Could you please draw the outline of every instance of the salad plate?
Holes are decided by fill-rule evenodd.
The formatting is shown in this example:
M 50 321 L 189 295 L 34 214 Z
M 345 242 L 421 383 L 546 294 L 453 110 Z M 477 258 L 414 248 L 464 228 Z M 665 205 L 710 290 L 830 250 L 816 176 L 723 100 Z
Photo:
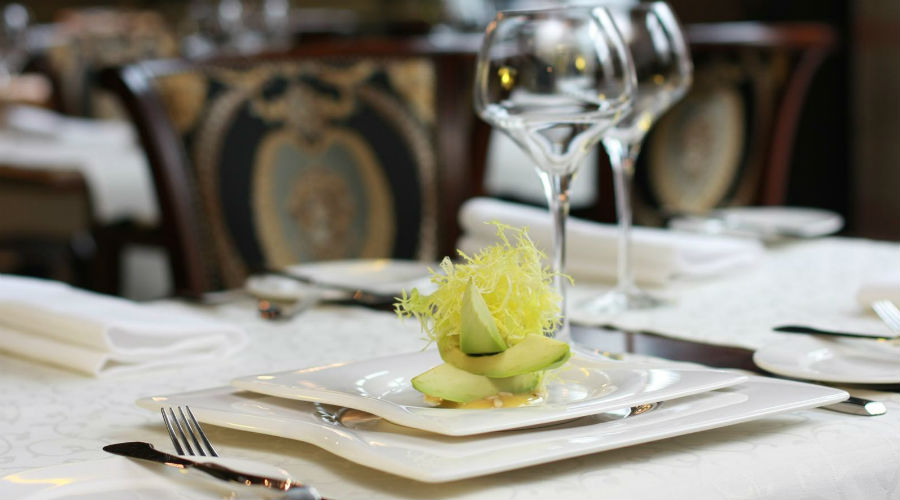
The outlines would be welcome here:
M 319 299 L 338 299 L 344 296 L 346 292 L 324 290 L 314 285 L 297 281 L 288 277 L 276 275 L 251 275 L 245 281 L 244 289 L 252 296 L 259 299 L 288 302 L 299 301 L 315 301 Z
M 826 382 L 872 384 L 889 384 L 900 383 L 900 346 L 875 340 L 842 338 L 825 338 L 812 335 L 793 337 L 769 344 L 754 353 L 753 360 L 761 368 L 770 372 L 794 378 Z
M 288 399 L 224 387 L 171 395 L 163 395 L 139 399 L 137 405 L 156 412 L 162 405 L 189 405 L 198 419 L 206 424 L 307 442 L 355 463 L 400 476 L 424 482 L 445 482 L 479 476 L 638 444 L 735 424 L 789 411 L 836 403 L 847 398 L 847 393 L 830 387 L 751 376 L 744 384 L 662 402 L 650 411 L 634 415 L 625 410 L 590 415 L 546 426 L 462 437 L 446 436 L 397 425 L 365 413 L 317 403 Z M 486 410 L 498 418 L 504 414 Z
M 375 414 L 397 424 L 445 435 L 461 436 L 545 424 L 613 410 L 664 401 L 738 384 L 746 380 L 746 376 L 732 371 L 705 369 L 662 368 L 619 361 L 596 360 L 576 355 L 562 368 L 552 373 L 546 384 L 546 394 L 540 403 L 521 407 L 478 409 L 443 408 L 426 402 L 423 395 L 411 386 L 410 379 L 443 362 L 435 349 L 351 363 L 318 366 L 292 371 L 242 377 L 231 381 L 235 388 L 279 397 L 347 407 Z
M 757 207 L 732 207 L 715 210 L 707 216 L 693 216 L 679 217 L 671 220 L 669 226 L 674 229 L 697 232 L 730 234 L 748 236 L 773 241 L 783 238 L 811 238 L 824 236 L 838 232 L 843 228 L 844 220 L 840 215 L 831 211 L 813 208 L 799 207 L 759 206 Z
M 323 288 L 334 287 L 344 289 L 359 289 L 366 292 L 383 295 L 398 295 L 404 290 L 415 288 L 426 292 L 431 289 L 429 266 L 435 268 L 438 264 L 407 260 L 383 259 L 352 259 L 348 260 L 325 261 L 293 265 L 282 268 L 283 272 Z

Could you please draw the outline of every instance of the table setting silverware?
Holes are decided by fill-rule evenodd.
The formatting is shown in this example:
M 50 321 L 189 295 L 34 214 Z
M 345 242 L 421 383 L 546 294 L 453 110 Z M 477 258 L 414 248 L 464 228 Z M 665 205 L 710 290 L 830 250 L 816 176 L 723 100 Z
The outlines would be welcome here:
M 880 300 L 872 303 L 872 309 L 889 329 L 896 334 L 891 336 L 879 335 L 872 335 L 854 332 L 835 330 L 828 330 L 805 325 L 780 325 L 772 328 L 775 331 L 785 333 L 793 333 L 817 335 L 823 335 L 873 340 L 885 342 L 889 342 L 894 345 L 900 345 L 900 309 L 889 300 Z
M 877 416 L 885 414 L 887 411 L 884 402 L 851 396 L 846 401 L 821 407 L 824 409 L 855 415 L 868 416 Z
M 900 336 L 885 336 L 864 334 L 845 331 L 827 330 L 805 325 L 780 325 L 772 328 L 775 331 L 785 333 L 793 333 L 817 335 L 823 335 L 874 340 L 887 341 L 893 341 L 900 340 Z
M 872 303 L 872 308 L 879 317 L 888 327 L 892 331 L 900 336 L 900 310 L 894 303 L 889 300 L 879 300 Z
M 194 469 L 220 480 L 242 486 L 258 487 L 285 493 L 277 498 L 295 500 L 323 500 L 322 496 L 312 487 L 291 479 L 239 471 L 212 461 L 187 457 L 219 457 L 196 418 L 187 405 L 183 408 L 179 406 L 177 415 L 172 408 L 159 408 L 177 455 L 168 453 L 155 449 L 152 444 L 144 442 L 127 442 L 111 444 L 103 447 L 104 451 L 129 458 L 149 461 L 180 469 Z

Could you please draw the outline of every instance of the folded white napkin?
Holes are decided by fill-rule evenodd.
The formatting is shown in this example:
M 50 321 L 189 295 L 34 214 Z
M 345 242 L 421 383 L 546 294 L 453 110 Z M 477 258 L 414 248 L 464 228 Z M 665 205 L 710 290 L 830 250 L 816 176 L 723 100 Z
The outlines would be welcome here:
M 755 240 L 676 232 L 662 229 L 635 227 L 632 231 L 632 256 L 636 281 L 648 284 L 662 284 L 675 277 L 695 277 L 711 275 L 754 262 L 764 253 L 764 247 Z M 496 242 L 496 226 L 484 223 L 495 220 L 516 227 L 527 226 L 529 234 L 537 246 L 549 254 L 552 249 L 552 226 L 548 210 L 487 198 L 476 198 L 466 202 L 460 210 L 459 221 L 464 233 L 457 246 L 468 254 Z M 567 259 L 566 272 L 577 280 L 614 280 L 616 276 L 618 233 L 616 226 L 570 218 L 567 223 Z
M 247 343 L 247 335 L 243 329 L 167 304 L 141 304 L 120 298 L 102 295 L 74 288 L 59 282 L 0 274 L 0 350 L 96 376 L 124 373 L 153 367 L 183 365 L 221 358 L 242 349 Z
M 136 144 L 133 126 L 126 121 L 114 120 L 102 120 L 71 117 L 37 107 L 17 105 L 6 108 L 2 115 L 2 126 L 7 130 L 38 138 L 49 139 L 63 143 L 100 146 L 106 148 L 130 147 Z

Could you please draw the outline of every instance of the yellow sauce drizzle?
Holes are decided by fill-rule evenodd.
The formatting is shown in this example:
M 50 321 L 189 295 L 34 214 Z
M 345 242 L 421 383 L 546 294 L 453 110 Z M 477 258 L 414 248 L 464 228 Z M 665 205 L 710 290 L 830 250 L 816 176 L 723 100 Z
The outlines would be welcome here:
M 524 393 L 518 394 L 503 393 L 496 395 L 464 403 L 460 403 L 441 399 L 425 395 L 425 401 L 436 406 L 441 408 L 462 409 L 480 409 L 511 408 L 536 405 L 544 401 L 543 395 L 535 393 Z

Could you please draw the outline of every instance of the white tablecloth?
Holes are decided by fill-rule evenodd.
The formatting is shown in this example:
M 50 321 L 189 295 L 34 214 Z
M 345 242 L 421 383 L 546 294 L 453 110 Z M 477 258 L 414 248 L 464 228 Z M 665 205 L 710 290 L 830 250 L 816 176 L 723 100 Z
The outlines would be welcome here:
M 137 143 L 104 144 L 62 141 L 4 130 L 0 130 L 0 162 L 23 168 L 28 168 L 77 170 L 83 174 L 89 190 L 95 219 L 101 223 L 109 223 L 124 219 L 131 219 L 150 226 L 158 222 L 159 211 L 154 194 L 153 182 L 145 154 Z
M 329 498 L 490 498 L 841 499 L 900 499 L 900 394 L 850 391 L 885 401 L 889 413 L 880 417 L 858 417 L 819 409 L 799 411 L 733 426 L 474 479 L 445 484 L 424 484 L 363 467 L 304 443 L 210 427 L 211 438 L 225 455 L 256 459 L 279 465 L 310 483 Z M 137 408 L 133 401 L 143 396 L 192 390 L 226 384 L 233 377 L 386 355 L 421 349 L 423 342 L 417 326 L 411 322 L 401 323 L 393 314 L 355 308 L 321 307 L 282 323 L 267 323 L 255 317 L 252 302 L 240 302 L 208 309 L 209 314 L 238 323 L 249 331 L 252 345 L 238 356 L 206 365 L 123 376 L 114 379 L 96 379 L 10 357 L 0 356 L 0 476 L 35 467 L 108 458 L 100 446 L 124 440 L 147 440 L 168 449 L 169 441 L 155 413 Z M 881 244 L 847 240 L 827 240 L 826 251 L 832 245 L 882 259 Z M 806 266 L 783 279 L 803 278 L 814 284 L 823 274 L 844 273 L 839 263 L 826 267 Z M 793 249 L 773 249 L 773 260 L 792 259 Z
M 583 324 L 610 325 L 626 330 L 649 331 L 687 340 L 756 349 L 785 336 L 772 330 L 773 326 L 789 324 L 809 325 L 824 329 L 841 330 L 887 335 L 891 333 L 867 305 L 859 304 L 857 293 L 872 283 L 891 283 L 900 290 L 900 244 L 843 238 L 826 238 L 792 243 L 770 248 L 759 263 L 737 269 L 722 279 L 682 280 L 666 287 L 646 290 L 666 302 L 663 307 L 605 316 L 589 312 L 583 305 L 593 298 L 601 296 L 608 287 L 576 283 L 569 295 L 569 315 L 572 320 Z

